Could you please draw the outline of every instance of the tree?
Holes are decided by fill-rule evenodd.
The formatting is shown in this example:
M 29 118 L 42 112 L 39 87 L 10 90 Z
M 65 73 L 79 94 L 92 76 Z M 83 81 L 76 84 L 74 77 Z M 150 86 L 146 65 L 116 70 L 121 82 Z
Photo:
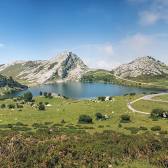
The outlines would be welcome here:
M 42 90 L 41 92 L 40 90 L 39 95 L 42 96 L 43 94 Z
M 31 102 L 33 97 L 32 93 L 30 92 L 26 92 L 25 94 L 24 92 L 23 99 L 27 102 Z
M 44 92 L 44 96 L 47 97 L 48 97 L 48 96 L 47 92 Z
M 52 98 L 52 93 L 50 91 L 48 94 L 48 98 Z

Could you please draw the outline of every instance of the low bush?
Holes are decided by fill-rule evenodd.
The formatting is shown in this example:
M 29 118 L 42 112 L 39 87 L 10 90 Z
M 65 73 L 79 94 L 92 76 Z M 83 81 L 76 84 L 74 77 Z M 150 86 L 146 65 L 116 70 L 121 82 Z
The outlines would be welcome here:
M 96 113 L 95 116 L 96 116 L 96 120 L 101 120 L 105 117 L 100 113 Z
M 121 118 L 120 122 L 123 123 L 127 123 L 131 122 L 130 116 L 126 114 L 122 115 L 119 117 Z
M 44 104 L 40 104 L 39 103 L 38 108 L 40 111 L 44 111 L 45 109 L 45 105 Z
M 168 112 L 167 112 L 162 109 L 153 109 L 151 113 L 151 118 L 155 120 L 155 119 L 164 118 L 168 118 Z
M 140 126 L 139 129 L 144 131 L 149 129 L 145 128 L 147 127 L 142 126 Z
M 8 108 L 10 109 L 14 109 L 15 107 L 15 105 L 13 104 L 8 104 Z
M 102 96 L 97 98 L 99 99 L 97 100 L 104 101 L 105 101 L 106 97 Z
M 7 106 L 5 104 L 1 104 L 1 108 L 5 108 Z
M 131 93 L 128 95 L 133 96 L 137 95 L 135 94 L 137 93 Z
M 126 127 L 124 128 L 130 131 L 131 131 L 132 134 L 135 134 L 139 132 L 141 130 L 139 128 L 133 127 Z
M 158 133 L 163 134 L 168 134 L 168 131 L 164 130 L 162 130 Z
M 78 121 L 79 123 L 84 124 L 88 124 L 93 123 L 92 118 L 90 116 L 86 115 L 80 115 Z
M 159 126 L 155 126 L 150 129 L 153 131 L 161 131 L 161 127 Z

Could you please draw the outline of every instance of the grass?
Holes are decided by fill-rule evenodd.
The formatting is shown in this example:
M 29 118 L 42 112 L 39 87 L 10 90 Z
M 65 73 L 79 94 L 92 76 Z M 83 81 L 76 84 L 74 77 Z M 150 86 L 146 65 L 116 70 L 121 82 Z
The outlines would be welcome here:
M 158 100 L 168 101 L 168 93 L 167 95 L 163 95 L 154 97 L 153 99 Z
M 99 167 L 128 168 L 153 168 L 167 166 L 166 160 L 167 156 L 166 150 L 167 148 L 167 134 L 159 134 L 160 131 L 152 131 L 151 128 L 155 126 L 160 126 L 163 131 L 168 131 L 168 120 L 163 120 L 153 121 L 149 116 L 130 112 L 127 108 L 127 103 L 142 96 L 143 95 L 137 95 L 120 96 L 114 97 L 114 101 L 109 101 L 97 102 L 89 100 L 80 100 L 64 99 L 59 97 L 50 99 L 43 97 L 35 97 L 35 103 L 47 102 L 52 106 L 46 106 L 46 111 L 40 111 L 32 107 L 28 103 L 23 105 L 22 111 L 15 109 L 0 109 L 0 149 L 2 149 L 0 167 L 4 167 L 9 164 L 12 167 L 85 167 Z M 141 108 L 144 110 L 151 110 L 152 108 L 159 107 L 167 108 L 167 104 L 153 102 L 149 101 L 140 101 L 133 104 L 137 108 Z M 78 124 L 78 117 L 83 114 L 93 117 L 93 124 Z M 120 123 L 120 116 L 127 113 L 131 118 L 131 122 L 127 123 Z M 108 120 L 98 121 L 95 115 L 98 111 L 99 112 L 110 117 Z M 7 99 L 5 100 L 0 100 L 0 104 L 15 104 L 17 100 Z
M 40 111 L 34 108 L 27 104 L 24 105 L 23 111 L 18 111 L 18 109 L 0 109 L 0 125 L 7 124 L 14 124 L 18 122 L 21 122 L 28 125 L 30 127 L 35 123 L 42 123 L 49 122 L 57 124 L 60 124 L 63 119 L 65 122 L 64 126 L 69 125 L 74 126 L 78 125 L 86 130 L 91 133 L 96 132 L 101 132 L 104 130 L 112 130 L 128 134 L 130 133 L 129 129 L 125 129 L 124 127 L 133 127 L 138 128 L 142 126 L 148 127 L 149 131 L 151 127 L 158 125 L 163 126 L 167 131 L 168 129 L 167 120 L 152 121 L 148 115 L 144 115 L 136 113 L 132 113 L 127 107 L 128 102 L 142 96 L 143 95 L 137 95 L 135 96 L 122 96 L 114 97 L 114 101 L 98 102 L 94 102 L 90 100 L 74 100 L 70 99 L 56 98 L 50 99 L 42 97 L 36 97 L 35 99 L 36 103 L 43 102 L 48 102 L 52 105 L 50 107 L 46 107 L 46 111 Z M 163 103 L 159 103 L 148 101 L 140 101 L 134 104 L 135 108 L 150 112 L 154 108 L 163 108 L 167 109 L 167 104 Z M 93 124 L 78 124 L 78 119 L 81 114 L 90 115 L 93 119 Z M 121 123 L 121 126 L 119 128 L 120 120 L 120 116 L 123 114 L 129 114 L 131 118 L 131 123 Z M 99 112 L 110 117 L 109 120 L 97 121 L 95 115 L 98 111 Z M 16 103 L 12 100 L 8 99 L 9 100 L 0 100 L 0 104 L 6 103 L 4 104 Z M 144 132 L 143 130 L 139 132 Z

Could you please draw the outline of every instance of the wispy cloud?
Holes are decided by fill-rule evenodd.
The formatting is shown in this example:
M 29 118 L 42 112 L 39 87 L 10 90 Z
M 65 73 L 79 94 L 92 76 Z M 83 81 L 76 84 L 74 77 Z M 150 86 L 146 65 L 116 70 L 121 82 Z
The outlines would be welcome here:
M 2 43 L 0 43 L 0 48 L 4 47 L 5 45 Z
M 114 50 L 112 43 L 106 42 L 108 43 L 95 44 L 91 44 L 81 45 L 76 47 L 71 51 L 73 51 L 82 57 L 82 58 L 87 65 L 92 68 L 108 69 L 111 70 L 113 66 L 114 67 L 118 65 L 119 65 L 119 63 L 115 61 Z
M 162 21 L 167 23 L 168 21 L 168 0 L 128 0 L 129 2 L 138 4 L 138 6 L 141 2 L 141 4 L 144 3 L 145 8 L 141 11 L 139 11 L 139 23 L 143 26 L 148 26 L 153 25 L 159 21 Z

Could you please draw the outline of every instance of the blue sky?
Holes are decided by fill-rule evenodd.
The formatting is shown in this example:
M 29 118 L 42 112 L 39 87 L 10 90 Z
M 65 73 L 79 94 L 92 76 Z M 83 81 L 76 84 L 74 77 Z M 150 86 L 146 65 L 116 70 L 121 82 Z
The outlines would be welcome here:
M 0 53 L 1 63 L 6 63 L 16 60 L 47 59 L 52 57 L 65 50 L 70 50 L 79 55 L 85 62 L 88 66 L 95 68 L 102 68 L 111 69 L 119 64 L 128 62 L 137 57 L 142 56 L 149 55 L 168 63 L 168 1 L 166 0 L 0 0 Z

